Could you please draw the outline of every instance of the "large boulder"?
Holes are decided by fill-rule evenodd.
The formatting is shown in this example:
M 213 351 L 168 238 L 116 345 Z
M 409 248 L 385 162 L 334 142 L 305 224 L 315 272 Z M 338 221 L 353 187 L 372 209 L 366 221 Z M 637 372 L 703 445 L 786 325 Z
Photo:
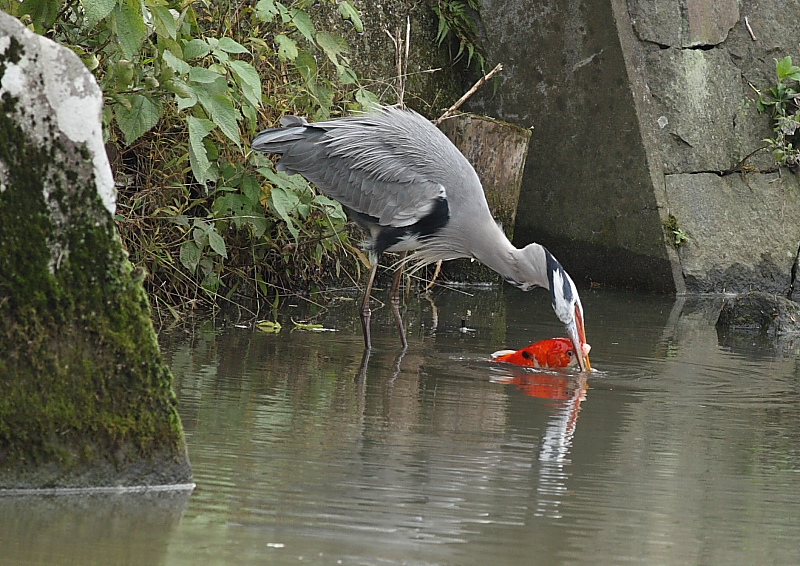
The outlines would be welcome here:
M 101 122 L 102 92 L 75 53 L 29 31 L 14 18 L 0 13 L 0 311 L 0 489 L 188 484 L 192 478 L 169 370 L 162 361 L 140 278 L 126 257 L 113 221 L 115 198 L 112 174 L 103 148 Z

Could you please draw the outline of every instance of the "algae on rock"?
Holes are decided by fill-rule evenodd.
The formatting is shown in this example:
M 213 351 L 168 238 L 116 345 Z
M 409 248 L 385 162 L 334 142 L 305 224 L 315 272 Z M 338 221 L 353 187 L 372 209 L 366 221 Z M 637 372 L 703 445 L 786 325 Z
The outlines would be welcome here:
M 11 16 L 0 13 L 0 276 L 0 484 L 0 488 L 32 488 L 157 485 L 191 482 L 191 472 L 168 367 L 163 363 L 150 317 L 147 298 L 123 249 L 113 222 L 114 199 L 113 178 L 103 149 L 100 120 L 102 95 L 95 81 L 74 53 L 30 32 Z

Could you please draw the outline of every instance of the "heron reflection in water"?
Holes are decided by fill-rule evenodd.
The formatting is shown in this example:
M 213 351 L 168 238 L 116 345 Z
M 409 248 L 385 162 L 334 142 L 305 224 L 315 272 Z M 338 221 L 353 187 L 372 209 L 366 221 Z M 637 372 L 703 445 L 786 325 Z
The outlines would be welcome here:
M 570 475 L 569 468 L 571 464 L 570 453 L 582 402 L 586 399 L 588 387 L 586 375 L 553 371 L 538 371 L 519 368 L 504 368 L 504 372 L 501 376 L 493 377 L 492 381 L 514 386 L 525 395 L 545 400 L 550 411 L 550 418 L 543 433 L 537 455 L 538 464 L 537 507 L 534 511 L 535 515 L 556 518 L 561 518 L 559 507 L 567 491 L 566 482 Z

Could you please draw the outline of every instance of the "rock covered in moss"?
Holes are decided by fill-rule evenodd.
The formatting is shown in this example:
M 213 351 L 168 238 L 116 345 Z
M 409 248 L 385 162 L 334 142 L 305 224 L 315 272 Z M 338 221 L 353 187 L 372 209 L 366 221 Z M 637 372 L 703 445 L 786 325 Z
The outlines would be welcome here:
M 800 333 L 800 304 L 781 296 L 762 292 L 753 292 L 727 299 L 723 304 L 717 323 L 717 328 L 732 331 L 754 331 L 767 334 L 777 334 Z
M 135 280 L 113 223 L 115 196 L 111 171 L 103 147 L 100 114 L 103 94 L 75 53 L 29 31 L 13 18 L 0 12 L 0 323 L 0 487 L 25 488 L 156 485 L 191 482 L 191 474 L 169 369 L 163 363 L 150 318 L 148 302 L 140 282 Z

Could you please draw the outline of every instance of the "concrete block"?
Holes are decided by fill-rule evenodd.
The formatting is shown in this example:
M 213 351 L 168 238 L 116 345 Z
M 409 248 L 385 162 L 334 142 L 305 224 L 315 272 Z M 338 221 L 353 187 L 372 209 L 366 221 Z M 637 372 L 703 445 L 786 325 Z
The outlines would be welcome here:
M 669 210 L 675 217 L 680 228 L 686 232 L 689 240 L 677 249 L 688 292 L 702 293 L 721 292 L 738 293 L 756 290 L 786 295 L 790 284 L 790 274 L 800 240 L 800 185 L 793 175 L 781 177 L 776 174 L 723 175 L 707 174 L 666 175 L 666 193 Z

